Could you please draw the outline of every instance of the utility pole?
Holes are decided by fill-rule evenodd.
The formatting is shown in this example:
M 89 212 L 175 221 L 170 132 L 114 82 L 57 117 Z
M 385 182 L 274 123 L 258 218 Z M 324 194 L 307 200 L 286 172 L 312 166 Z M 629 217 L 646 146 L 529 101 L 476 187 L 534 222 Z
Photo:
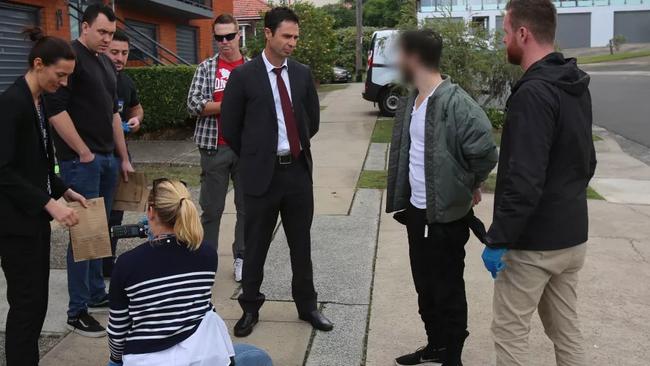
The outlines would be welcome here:
M 362 0 L 356 0 L 356 62 L 355 66 L 356 70 L 356 81 L 361 83 L 362 79 L 362 59 L 363 61 L 362 52 L 363 22 L 362 18 L 363 4 Z

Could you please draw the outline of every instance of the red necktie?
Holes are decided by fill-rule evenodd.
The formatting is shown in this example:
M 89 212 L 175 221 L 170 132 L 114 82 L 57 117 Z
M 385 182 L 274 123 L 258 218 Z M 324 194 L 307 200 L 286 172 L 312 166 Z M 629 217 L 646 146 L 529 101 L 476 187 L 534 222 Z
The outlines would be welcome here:
M 297 125 L 295 119 L 291 102 L 286 85 L 281 75 L 283 67 L 279 68 L 274 68 L 273 71 L 277 77 L 277 84 L 280 96 L 282 109 L 288 140 L 290 147 L 291 155 L 296 159 L 299 157 L 301 149 L 300 148 L 300 143 Z

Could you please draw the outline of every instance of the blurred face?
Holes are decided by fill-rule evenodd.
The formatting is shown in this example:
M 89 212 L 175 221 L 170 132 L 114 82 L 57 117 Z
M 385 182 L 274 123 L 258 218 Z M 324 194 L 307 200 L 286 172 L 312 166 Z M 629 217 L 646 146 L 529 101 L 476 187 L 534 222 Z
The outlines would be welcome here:
M 217 44 L 219 54 L 230 55 L 235 52 L 239 51 L 240 34 L 238 29 L 235 24 L 215 24 L 214 30 L 215 40 Z
M 397 64 L 400 71 L 403 82 L 413 84 L 415 71 L 419 64 L 419 62 L 416 56 L 412 54 L 406 52 L 400 48 L 398 55 Z
M 56 63 L 46 66 L 45 66 L 40 58 L 35 58 L 32 70 L 35 73 L 38 84 L 43 91 L 49 93 L 54 93 L 62 86 L 66 86 L 67 84 L 69 75 L 74 71 L 76 61 L 72 60 L 59 59 Z
M 106 54 L 110 59 L 113 63 L 118 71 L 122 71 L 126 65 L 128 60 L 129 52 L 129 43 L 127 42 L 114 40 L 109 44 L 108 50 Z
M 299 26 L 297 23 L 289 21 L 283 21 L 278 26 L 274 35 L 269 28 L 265 28 L 265 35 L 267 44 L 266 48 L 272 52 L 277 56 L 283 58 L 289 57 L 294 51 L 297 45 L 299 34 Z
M 89 49 L 99 53 L 104 53 L 107 51 L 116 30 L 116 22 L 110 22 L 105 15 L 100 13 L 93 23 L 89 24 L 86 22 L 82 23 L 82 35 L 85 44 Z
M 510 12 L 507 12 L 504 18 L 503 28 L 504 30 L 504 36 L 503 41 L 506 47 L 507 58 L 509 63 L 516 65 L 520 65 L 523 57 L 523 46 L 527 36 L 528 30 L 524 27 L 519 27 L 518 29 L 514 29 L 511 22 Z

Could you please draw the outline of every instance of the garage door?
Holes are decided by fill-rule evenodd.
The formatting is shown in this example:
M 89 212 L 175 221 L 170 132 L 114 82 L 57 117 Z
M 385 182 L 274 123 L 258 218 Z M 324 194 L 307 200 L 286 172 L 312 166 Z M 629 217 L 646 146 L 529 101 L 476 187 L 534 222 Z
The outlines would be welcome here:
M 591 13 L 579 13 L 577 14 L 558 14 L 558 25 L 556 33 L 556 40 L 561 49 L 565 49 L 570 48 L 591 47 Z
M 177 48 L 177 54 L 186 61 L 192 64 L 197 64 L 198 53 L 197 40 L 197 29 L 193 27 L 185 26 L 177 26 L 176 36 Z
M 627 42 L 634 43 L 641 43 L 650 42 L 650 11 L 628 11 L 624 12 L 614 12 L 614 35 L 623 35 L 626 39 Z
M 28 7 L 0 4 L 0 93 L 14 82 L 16 78 L 24 73 L 27 67 L 27 58 L 31 48 L 31 42 L 27 41 L 21 32 L 27 27 L 31 27 L 37 24 L 37 9 Z

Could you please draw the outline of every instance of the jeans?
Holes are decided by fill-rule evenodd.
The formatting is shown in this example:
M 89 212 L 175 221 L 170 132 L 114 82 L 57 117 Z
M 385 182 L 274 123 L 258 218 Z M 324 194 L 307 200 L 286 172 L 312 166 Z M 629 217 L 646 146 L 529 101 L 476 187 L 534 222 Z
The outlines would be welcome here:
M 264 351 L 254 346 L 246 344 L 234 344 L 235 355 L 234 359 L 235 363 L 235 366 L 273 366 L 272 360 L 268 354 Z
M 239 180 L 238 157 L 229 146 L 219 146 L 218 150 L 200 149 L 202 171 L 201 176 L 200 204 L 203 211 L 201 220 L 204 231 L 204 241 L 217 250 L 221 219 L 225 206 L 225 200 L 228 192 L 230 179 L 233 183 L 235 196 L 236 216 L 235 237 L 232 246 L 233 258 L 244 258 L 244 203 L 243 194 Z
M 38 365 L 39 359 L 39 349 L 38 342 L 47 311 L 50 249 L 50 223 L 44 218 L 42 224 L 32 230 L 28 236 L 0 236 L 0 251 L 1 263 L 7 283 L 7 299 L 9 306 L 6 322 L 6 336 L 5 340 L 6 362 L 7 366 L 31 366 Z
M 419 311 L 428 337 L 428 346 L 435 349 L 446 348 L 447 361 L 451 365 L 459 364 L 464 341 L 467 336 L 467 305 L 464 278 L 465 245 L 469 238 L 469 221 L 465 218 L 449 223 L 427 224 L 426 211 L 409 205 L 407 212 L 407 226 L 411 267 L 413 277 L 418 298 Z
M 110 212 L 118 177 L 118 166 L 117 159 L 111 154 L 95 154 L 95 160 L 89 163 L 82 163 L 77 159 L 60 162 L 61 178 L 76 191 L 88 199 L 103 197 L 106 207 L 107 217 Z M 67 258 L 68 287 L 69 297 L 68 317 L 75 317 L 87 310 L 88 304 L 101 301 L 106 295 L 105 283 L 102 274 L 102 259 L 74 262 L 71 243 L 69 244 Z

